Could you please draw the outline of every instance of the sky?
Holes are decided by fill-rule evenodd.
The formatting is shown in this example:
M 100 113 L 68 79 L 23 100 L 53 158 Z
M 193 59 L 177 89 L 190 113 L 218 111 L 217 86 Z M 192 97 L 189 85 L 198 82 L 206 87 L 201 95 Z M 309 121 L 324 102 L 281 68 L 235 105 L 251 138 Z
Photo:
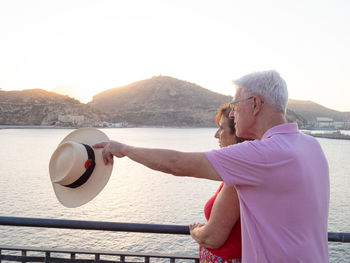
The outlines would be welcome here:
M 256 71 L 276 69 L 287 82 L 290 98 L 313 101 L 329 108 L 341 111 L 350 111 L 350 4 L 349 0 L 251 0 L 239 1 L 211 0 L 79 0 L 0 0 L 0 88 L 4 90 L 18 90 L 39 88 L 68 94 L 84 102 L 90 101 L 94 95 L 105 90 L 160 75 L 165 75 L 191 82 L 218 93 L 234 96 L 235 89 L 231 81 L 246 74 Z

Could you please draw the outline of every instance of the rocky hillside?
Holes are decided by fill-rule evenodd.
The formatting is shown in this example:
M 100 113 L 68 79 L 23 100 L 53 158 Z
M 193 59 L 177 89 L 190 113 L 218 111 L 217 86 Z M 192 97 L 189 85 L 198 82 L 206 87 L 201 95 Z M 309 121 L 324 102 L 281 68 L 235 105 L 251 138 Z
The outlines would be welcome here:
M 327 108 L 311 101 L 296 100 L 290 99 L 288 103 L 288 109 L 292 110 L 293 111 L 297 114 L 301 116 L 306 120 L 310 122 L 315 121 L 317 117 L 326 117 L 334 119 L 336 121 L 350 121 L 350 112 L 341 112 Z
M 87 104 L 83 104 L 76 100 L 69 97 L 38 89 L 18 91 L 0 91 L 0 125 L 48 125 L 81 127 L 86 126 L 101 126 L 104 121 L 115 123 L 126 123 L 137 126 L 176 126 L 199 127 L 214 127 L 217 108 L 222 104 L 231 101 L 232 97 L 216 93 L 203 88 L 198 85 L 166 76 L 159 76 L 132 83 L 128 85 L 107 90 L 94 96 L 92 101 Z M 344 113 L 329 109 L 310 101 L 289 100 L 287 114 L 287 121 L 292 122 L 297 122 L 300 127 L 305 127 L 308 121 L 313 121 L 318 117 L 328 117 L 338 121 L 350 121 L 350 113 Z
M 294 111 L 288 108 L 287 107 L 287 112 L 286 116 L 287 122 L 293 122 L 297 123 L 300 128 L 303 128 L 307 126 L 307 120 L 300 115 L 298 114 Z
M 44 90 L 34 89 L 35 90 L 12 91 L 6 91 L 0 90 L 0 125 L 45 125 L 68 126 L 93 126 L 98 125 L 108 118 L 107 114 L 102 114 L 97 110 L 90 107 L 89 106 L 67 96 L 60 95 L 52 92 L 48 92 Z
M 198 85 L 166 76 L 157 76 L 121 87 L 110 89 L 94 96 L 93 101 L 89 103 L 92 107 L 111 114 L 111 122 L 127 122 L 134 125 L 176 126 L 183 126 L 208 127 L 215 126 L 215 116 L 220 105 L 231 101 L 232 97 L 219 94 L 203 88 Z M 291 110 L 288 110 L 287 115 L 288 122 L 296 122 L 301 126 L 306 125 L 306 120 Z
M 93 101 L 88 104 L 93 107 L 110 114 L 112 118 L 112 122 L 121 122 L 125 121 L 130 124 L 141 125 L 168 126 L 187 126 L 206 127 L 215 125 L 215 116 L 219 105 L 230 101 L 233 97 L 218 94 L 203 88 L 195 84 L 165 76 L 159 76 L 137 82 L 121 87 L 110 89 L 94 96 Z

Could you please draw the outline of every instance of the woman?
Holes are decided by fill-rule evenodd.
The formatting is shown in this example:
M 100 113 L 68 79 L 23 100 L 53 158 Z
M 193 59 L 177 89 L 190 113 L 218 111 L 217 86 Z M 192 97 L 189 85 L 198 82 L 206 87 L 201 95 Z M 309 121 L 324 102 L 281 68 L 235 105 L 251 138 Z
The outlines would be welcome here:
M 191 236 L 198 242 L 200 246 L 199 250 L 200 262 L 227 262 L 232 263 L 241 262 L 241 235 L 239 199 L 235 187 L 229 187 L 222 183 L 214 196 L 207 201 L 204 210 L 207 223 L 196 223 L 190 224 L 190 228 Z M 240 138 L 235 135 L 235 129 L 233 120 L 229 119 L 230 108 L 228 104 L 224 104 L 219 109 L 216 118 L 216 122 L 219 128 L 215 134 L 215 138 L 219 140 L 220 147 L 224 147 L 244 141 L 244 139 Z

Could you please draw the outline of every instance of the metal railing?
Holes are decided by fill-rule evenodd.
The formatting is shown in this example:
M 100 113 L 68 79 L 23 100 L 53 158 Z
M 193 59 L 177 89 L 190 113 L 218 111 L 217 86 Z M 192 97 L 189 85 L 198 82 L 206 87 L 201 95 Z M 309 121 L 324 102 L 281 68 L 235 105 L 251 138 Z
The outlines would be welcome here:
M 170 263 L 175 263 L 175 260 L 179 260 L 198 263 L 200 262 L 198 256 L 178 255 L 161 254 L 139 253 L 115 252 L 87 250 L 69 249 L 56 249 L 52 248 L 50 249 L 27 247 L 0 246 L 0 262 L 5 261 L 28 262 L 91 262 L 108 263 L 112 262 L 125 263 L 134 263 L 139 262 L 149 263 L 154 260 L 166 260 Z
M 174 263 L 176 259 L 186 260 L 192 262 L 199 263 L 198 256 L 178 255 L 152 254 L 98 251 L 91 251 L 64 249 L 50 249 L 27 247 L 22 247 L 4 246 L 0 244 L 0 260 L 27 262 L 119 262 L 123 263 L 130 262 L 142 262 L 149 263 L 151 259 L 167 259 L 170 263 Z M 106 222 L 94 221 L 72 220 L 14 217 L 0 217 L 0 225 L 30 227 L 56 228 L 67 229 L 96 230 L 109 231 L 147 233 L 170 234 L 190 235 L 188 226 L 182 225 L 171 225 L 149 224 Z M 332 232 L 328 232 L 328 242 L 335 242 L 350 243 L 350 233 Z M 78 255 L 83 258 L 77 258 Z

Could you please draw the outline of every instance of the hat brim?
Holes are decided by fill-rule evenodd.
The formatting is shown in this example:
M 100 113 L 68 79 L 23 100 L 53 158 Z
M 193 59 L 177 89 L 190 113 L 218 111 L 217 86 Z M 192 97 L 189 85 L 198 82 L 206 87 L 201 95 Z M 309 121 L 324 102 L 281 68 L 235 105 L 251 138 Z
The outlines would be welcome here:
M 76 188 L 72 188 L 66 187 L 56 183 L 52 183 L 53 188 L 57 198 L 61 204 L 67 207 L 72 208 L 80 206 L 90 201 L 100 193 L 107 183 L 111 175 L 113 169 L 113 165 L 109 164 L 105 166 L 102 156 L 102 149 L 93 149 L 95 154 L 95 159 L 96 165 L 90 177 L 87 182 L 80 186 Z M 110 141 L 106 134 L 99 130 L 92 128 L 82 128 L 76 130 L 72 132 L 68 135 L 61 141 L 59 145 L 68 141 L 72 141 L 86 144 L 92 147 L 95 144 L 101 142 Z

